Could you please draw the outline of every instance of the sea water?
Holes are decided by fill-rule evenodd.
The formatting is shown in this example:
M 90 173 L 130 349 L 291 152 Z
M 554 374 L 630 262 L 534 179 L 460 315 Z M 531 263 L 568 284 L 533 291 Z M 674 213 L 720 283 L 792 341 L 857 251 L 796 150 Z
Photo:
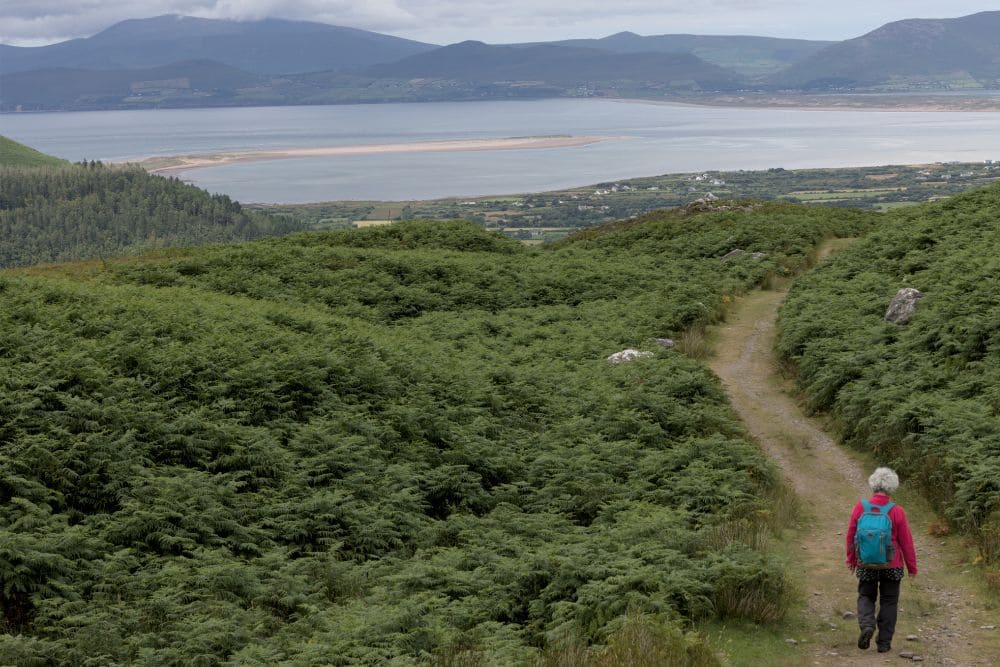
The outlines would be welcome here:
M 0 133 L 45 152 L 72 160 L 126 161 L 165 155 L 551 135 L 606 136 L 606 140 L 588 145 L 537 149 L 334 156 L 243 162 L 173 173 L 215 193 L 225 193 L 241 201 L 287 203 L 333 200 L 400 200 L 542 191 L 641 176 L 711 170 L 861 166 L 956 161 L 1000 160 L 1000 112 L 918 112 L 711 107 L 627 100 L 560 99 L 533 101 L 355 105 L 12 114 L 0 115 Z

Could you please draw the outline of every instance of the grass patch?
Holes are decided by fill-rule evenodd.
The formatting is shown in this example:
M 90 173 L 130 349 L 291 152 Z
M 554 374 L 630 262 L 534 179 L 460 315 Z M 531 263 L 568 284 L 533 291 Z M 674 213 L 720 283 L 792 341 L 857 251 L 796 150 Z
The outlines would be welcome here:
M 710 355 L 713 347 L 708 336 L 704 325 L 696 325 L 683 331 L 676 341 L 676 349 L 680 352 L 693 359 L 700 360 L 706 360 Z
M 712 647 L 700 633 L 683 630 L 674 623 L 654 616 L 631 613 L 623 618 L 619 628 L 613 632 L 604 646 L 588 646 L 581 641 L 547 649 L 538 667 L 664 667 L 716 667 L 722 664 Z
M 804 652 L 809 650 L 801 644 L 790 644 L 786 639 L 802 638 L 793 626 L 778 627 L 740 621 L 717 621 L 699 626 L 699 630 L 706 638 L 720 657 L 722 664 L 728 667 L 789 667 L 803 664 Z
M 67 166 L 71 163 L 65 160 L 45 154 L 30 147 L 12 140 L 0 134 L 0 165 L 5 166 L 30 167 Z

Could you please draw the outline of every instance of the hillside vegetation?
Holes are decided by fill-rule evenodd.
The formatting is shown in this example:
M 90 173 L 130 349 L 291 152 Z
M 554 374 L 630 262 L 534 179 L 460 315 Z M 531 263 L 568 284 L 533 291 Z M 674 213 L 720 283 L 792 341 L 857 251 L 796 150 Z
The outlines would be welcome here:
M 16 167 L 68 166 L 67 162 L 59 158 L 42 153 L 25 145 L 0 135 L 0 167 L 10 166 Z
M 753 78 L 779 71 L 815 53 L 833 42 L 738 35 L 706 35 L 674 34 L 643 36 L 630 32 L 621 32 L 599 39 L 575 39 L 553 42 L 554 44 L 598 49 L 618 53 L 656 52 L 663 53 L 690 53 L 709 63 L 728 69 L 743 77 Z
M 65 109 L 88 110 L 120 107 L 143 108 L 157 107 L 166 101 L 175 106 L 205 107 L 232 104 L 237 89 L 252 88 L 263 81 L 260 77 L 221 63 L 203 60 L 182 62 L 139 70 L 87 70 L 76 68 L 51 68 L 0 75 L 0 107 L 4 110 L 56 110 Z
M 28 167 L 0 165 L 0 268 L 79 259 L 92 259 L 140 253 L 159 248 L 248 240 L 302 229 L 302 225 L 256 211 L 247 211 L 224 195 L 213 195 L 173 178 L 154 176 L 137 167 L 106 166 L 100 163 L 72 164 L 53 158 L 59 166 Z M 12 142 L 5 142 L 1 147 L 13 143 L 30 161 L 33 150 Z
M 848 442 L 873 453 L 919 485 L 955 525 L 977 536 L 984 558 L 995 564 L 1000 558 L 1000 252 L 1000 186 L 992 186 L 940 202 L 897 211 L 868 238 L 798 281 L 782 311 L 780 352 L 798 368 L 801 384 L 813 409 L 831 411 Z M 891 299 L 901 287 L 915 287 L 925 293 L 910 324 L 899 326 L 882 320 Z
M 782 616 L 789 594 L 781 565 L 766 549 L 768 528 L 788 520 L 775 470 L 747 438 L 711 372 L 678 350 L 658 347 L 652 337 L 675 336 L 682 350 L 697 351 L 697 339 L 683 333 L 715 319 L 732 296 L 798 266 L 820 238 L 864 232 L 873 222 L 871 214 L 770 203 L 697 213 L 667 212 L 587 233 L 552 249 L 532 250 L 470 224 L 414 221 L 368 230 L 302 234 L 237 246 L 211 246 L 106 266 L 80 265 L 0 273 L 0 600 L 3 610 L 0 664 L 336 664 L 480 661 L 486 664 L 527 664 L 546 657 L 580 664 L 644 638 L 665 664 L 715 664 L 713 653 L 689 626 L 711 617 L 770 622 Z M 613 367 L 605 357 L 630 345 L 654 352 L 651 357 Z M 721 262 L 733 247 L 765 253 Z

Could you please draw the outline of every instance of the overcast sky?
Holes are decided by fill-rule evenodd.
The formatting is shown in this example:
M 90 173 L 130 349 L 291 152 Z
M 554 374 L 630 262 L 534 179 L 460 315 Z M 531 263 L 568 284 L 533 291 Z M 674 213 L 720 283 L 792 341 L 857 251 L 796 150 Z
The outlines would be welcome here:
M 30 46 L 89 36 L 121 20 L 171 14 L 248 20 L 271 17 L 307 20 L 366 29 L 441 44 L 473 39 L 495 43 L 548 40 L 581 37 L 599 37 L 626 30 L 645 35 L 676 33 L 715 34 L 742 34 L 813 39 L 841 40 L 861 35 L 888 22 L 908 18 L 946 18 L 997 9 L 995 2 L 955 0 L 705 0 L 0 0 L 0 43 Z

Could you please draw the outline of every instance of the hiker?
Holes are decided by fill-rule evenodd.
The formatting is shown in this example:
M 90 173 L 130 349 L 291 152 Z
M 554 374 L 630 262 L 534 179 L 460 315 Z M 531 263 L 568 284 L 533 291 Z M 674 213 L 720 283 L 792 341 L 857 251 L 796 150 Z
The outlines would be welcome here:
M 877 625 L 878 633 L 876 640 L 878 652 L 882 653 L 890 650 L 896 623 L 898 601 L 904 564 L 910 577 L 917 576 L 917 562 L 912 537 L 903 508 L 892 502 L 890 496 L 899 487 L 898 475 L 890 468 L 878 467 L 868 479 L 872 495 L 868 501 L 858 501 L 852 513 L 846 537 L 847 565 L 858 577 L 858 597 L 857 610 L 860 632 L 857 644 L 859 649 L 868 649 Z M 880 603 L 876 619 L 876 600 Z

